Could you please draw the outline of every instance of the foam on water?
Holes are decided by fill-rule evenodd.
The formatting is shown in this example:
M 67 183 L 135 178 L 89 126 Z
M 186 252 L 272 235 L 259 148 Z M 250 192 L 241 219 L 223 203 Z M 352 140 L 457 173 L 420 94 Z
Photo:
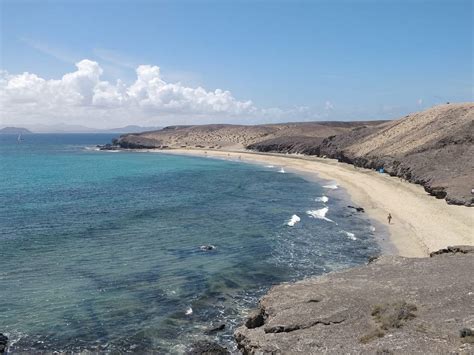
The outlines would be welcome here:
M 323 196 L 315 198 L 316 203 L 317 202 L 321 202 L 326 203 L 330 200 L 329 199 L 328 197 L 323 195 Z
M 327 207 L 322 208 L 317 210 L 309 210 L 306 212 L 310 217 L 319 219 L 334 223 L 334 221 L 326 217 L 326 215 L 329 210 L 329 208 Z
M 291 218 L 287 223 L 287 225 L 292 227 L 301 220 L 300 217 L 295 214 L 294 214 Z
M 342 232 L 350 239 L 353 240 L 357 240 L 357 238 L 356 238 L 354 233 L 348 232 L 343 230 Z
M 283 167 L 281 169 L 280 167 L 279 173 L 285 173 L 285 171 Z
M 337 183 L 333 182 L 332 183 L 325 185 L 323 185 L 324 188 L 331 189 L 337 189 L 338 187 Z

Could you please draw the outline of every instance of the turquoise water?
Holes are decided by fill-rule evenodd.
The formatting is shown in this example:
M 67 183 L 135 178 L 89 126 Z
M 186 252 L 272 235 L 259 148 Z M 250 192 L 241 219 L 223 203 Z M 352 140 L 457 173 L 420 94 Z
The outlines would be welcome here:
M 341 189 L 331 189 L 289 173 L 279 173 L 279 168 L 244 164 L 239 162 L 149 153 L 94 151 L 94 145 L 110 142 L 112 135 L 38 135 L 24 136 L 25 141 L 17 145 L 16 136 L 0 136 L 0 332 L 6 333 L 11 341 L 10 351 L 47 350 L 78 351 L 82 350 L 183 352 L 194 341 L 209 338 L 233 349 L 232 331 L 242 320 L 245 313 L 271 285 L 363 263 L 372 255 L 379 253 L 370 221 L 364 215 L 347 208 L 349 203 Z M 225 331 L 206 336 L 206 330 L 222 323 L 226 324 Z M 301 221 L 291 228 L 286 224 L 295 213 Z M 214 245 L 216 250 L 202 251 L 201 245 Z M 320 201 L 322 196 L 329 197 L 327 202 Z M 306 213 L 313 210 L 313 217 Z

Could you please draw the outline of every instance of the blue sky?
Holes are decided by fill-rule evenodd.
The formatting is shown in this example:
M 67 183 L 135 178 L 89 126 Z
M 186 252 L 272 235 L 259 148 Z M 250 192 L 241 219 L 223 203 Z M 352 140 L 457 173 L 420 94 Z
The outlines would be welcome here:
M 386 0 L 332 1 L 40 1 L 1 1 L 1 68 L 9 73 L 7 81 L 19 82 L 29 91 L 33 85 L 40 85 L 35 92 L 4 91 L 4 123 L 65 122 L 104 126 L 126 123 L 155 123 L 256 122 L 303 120 L 341 120 L 393 118 L 443 102 L 472 101 L 473 21 L 472 2 L 459 0 L 431 1 L 392 1 Z M 30 78 L 16 77 L 26 71 L 48 81 L 76 71 L 72 86 L 82 98 L 76 111 L 71 107 L 61 110 L 72 97 L 53 103 L 62 107 L 51 114 L 46 110 L 53 105 L 46 97 L 31 104 L 41 115 L 15 106 L 15 101 L 34 100 L 33 96 L 49 89 L 54 97 L 57 89 L 32 83 Z M 129 89 L 137 80 L 136 68 L 143 64 L 160 67 L 160 71 L 153 74 L 169 86 L 136 88 L 132 104 Z M 125 87 L 113 107 L 110 100 L 95 100 L 86 92 L 103 80 L 111 84 L 104 90 L 117 96 L 115 83 L 118 78 Z M 100 69 L 91 64 L 80 72 L 74 64 L 84 59 L 97 64 Z M 185 91 L 200 86 L 205 89 L 205 107 L 199 93 Z M 230 98 L 215 93 L 216 88 L 229 92 Z M 91 116 L 97 117 L 94 122 L 87 122 Z M 84 85 L 84 75 L 91 82 Z M 168 87 L 178 81 L 179 87 Z M 100 79 L 94 76 L 100 70 Z

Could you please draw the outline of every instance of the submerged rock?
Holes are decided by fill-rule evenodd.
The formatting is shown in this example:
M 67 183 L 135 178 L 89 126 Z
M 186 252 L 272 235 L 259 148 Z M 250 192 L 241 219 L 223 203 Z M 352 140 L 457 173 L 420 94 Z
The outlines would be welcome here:
M 364 208 L 360 207 L 357 207 L 349 205 L 346 207 L 356 210 L 357 212 L 361 212 L 363 213 L 365 212 Z
M 201 247 L 200 245 L 200 250 L 205 251 L 211 251 L 216 249 L 217 248 L 213 245 L 202 245 Z
M 458 246 L 446 248 L 452 251 L 439 253 L 433 258 L 406 258 L 394 256 L 382 256 L 366 265 L 297 282 L 279 285 L 273 288 L 260 300 L 260 308 L 234 333 L 239 348 L 244 354 L 303 353 L 310 354 L 323 353 L 469 353 L 474 350 L 471 340 L 471 330 L 474 326 L 473 320 L 474 280 L 472 274 L 474 259 L 473 247 Z
M 197 342 L 192 345 L 190 350 L 186 352 L 186 354 L 191 355 L 226 355 L 231 353 L 225 348 L 214 342 L 206 341 L 200 341 L 198 342 Z
M 0 353 L 5 353 L 6 349 L 7 349 L 8 341 L 8 337 L 5 335 L 1 333 L 0 334 Z
M 217 326 L 206 331 L 205 334 L 210 335 L 214 334 L 221 331 L 225 330 L 226 325 L 227 324 L 223 323 Z

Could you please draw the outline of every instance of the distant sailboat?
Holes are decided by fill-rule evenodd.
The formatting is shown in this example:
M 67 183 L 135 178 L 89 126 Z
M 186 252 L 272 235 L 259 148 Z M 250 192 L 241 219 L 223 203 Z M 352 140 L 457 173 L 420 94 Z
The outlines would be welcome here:
M 21 133 L 19 133 L 17 139 L 17 143 L 20 144 L 23 139 L 22 138 Z

